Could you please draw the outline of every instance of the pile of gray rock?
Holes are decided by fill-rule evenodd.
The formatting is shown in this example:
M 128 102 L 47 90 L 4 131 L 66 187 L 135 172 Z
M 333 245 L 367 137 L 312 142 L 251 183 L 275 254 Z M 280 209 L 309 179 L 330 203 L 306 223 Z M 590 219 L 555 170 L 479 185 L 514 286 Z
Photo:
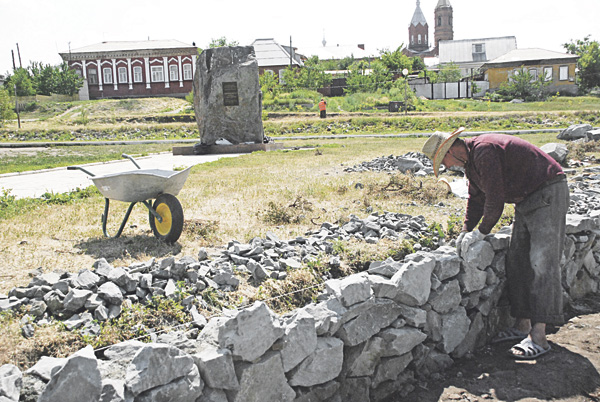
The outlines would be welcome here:
M 136 341 L 123 342 L 95 352 L 89 346 L 67 358 L 44 358 L 24 373 L 11 364 L 0 367 L 0 395 L 7 401 L 79 401 L 84 394 L 87 401 L 188 401 L 192 402 L 309 401 L 382 401 L 393 395 L 404 398 L 421 382 L 431 381 L 455 361 L 483 345 L 502 327 L 510 323 L 506 309 L 499 303 L 505 284 L 505 257 L 511 230 L 507 228 L 479 240 L 470 234 L 464 237 L 460 258 L 453 247 L 443 246 L 432 252 L 421 251 L 410 255 L 402 262 L 389 260 L 372 263 L 366 272 L 327 281 L 317 301 L 280 317 L 260 301 L 245 309 L 224 311 L 222 316 L 211 318 L 199 333 L 190 331 L 164 334 L 147 344 Z M 562 268 L 564 297 L 567 302 L 600 289 L 600 224 L 595 218 L 569 215 Z
M 367 171 L 386 172 L 411 172 L 418 175 L 422 175 L 433 174 L 433 170 L 431 160 L 423 154 L 418 152 L 410 152 L 401 156 L 396 156 L 392 155 L 376 158 L 370 161 L 362 162 L 361 164 L 350 167 L 344 169 L 345 172 L 363 172 Z
M 590 216 L 595 218 L 600 216 L 600 167 L 596 167 L 583 168 L 582 174 L 573 177 L 569 179 L 570 198 L 570 204 L 569 213 Z
M 59 272 L 42 273 L 36 271 L 33 278 L 26 287 L 18 287 L 11 289 L 8 295 L 0 295 L 0 311 L 27 306 L 30 312 L 23 318 L 23 335 L 32 336 L 35 328 L 33 324 L 42 325 L 53 319 L 61 319 L 69 330 L 80 329 L 84 334 L 95 335 L 100 331 L 100 323 L 119 316 L 124 303 L 147 303 L 154 297 L 178 298 L 191 314 L 198 306 L 208 308 L 201 294 L 207 287 L 222 292 L 236 290 L 242 273 L 259 282 L 267 278 L 285 279 L 289 269 L 300 269 L 305 263 L 326 257 L 330 267 L 339 267 L 341 261 L 333 253 L 333 241 L 354 239 L 374 243 L 383 238 L 397 240 L 405 238 L 415 242 L 423 237 L 430 238 L 433 246 L 443 245 L 443 240 L 436 237 L 429 229 L 424 217 L 389 212 L 385 213 L 373 213 L 363 220 L 351 214 L 348 222 L 342 225 L 324 223 L 316 230 L 308 232 L 306 236 L 284 241 L 269 232 L 265 238 L 256 238 L 245 244 L 233 240 L 217 255 L 209 256 L 205 249 L 200 250 L 197 257 L 187 256 L 177 259 L 173 257 L 134 264 L 127 267 L 114 267 L 104 259 L 97 260 L 91 269 L 84 268 L 77 273 Z M 193 313 L 194 321 L 202 322 L 202 318 Z M 324 276 L 323 280 L 332 279 Z

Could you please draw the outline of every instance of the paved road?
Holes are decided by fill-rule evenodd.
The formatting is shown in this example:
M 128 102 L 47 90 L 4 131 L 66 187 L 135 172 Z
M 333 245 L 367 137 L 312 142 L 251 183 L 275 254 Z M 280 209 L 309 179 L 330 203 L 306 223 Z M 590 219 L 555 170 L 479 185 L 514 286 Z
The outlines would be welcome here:
M 4 174 L 0 175 L 0 189 L 10 190 L 10 194 L 18 198 L 33 197 L 39 197 L 46 192 L 63 193 L 79 188 L 84 188 L 94 184 L 86 174 L 78 170 L 68 170 L 64 167 L 46 170 Z M 175 168 L 186 167 L 217 160 L 224 157 L 236 157 L 240 154 L 202 155 L 173 155 L 169 153 L 163 153 L 135 159 L 142 169 L 160 169 L 171 170 Z M 130 160 L 125 159 L 117 161 L 80 165 L 95 175 L 101 175 L 137 169 Z

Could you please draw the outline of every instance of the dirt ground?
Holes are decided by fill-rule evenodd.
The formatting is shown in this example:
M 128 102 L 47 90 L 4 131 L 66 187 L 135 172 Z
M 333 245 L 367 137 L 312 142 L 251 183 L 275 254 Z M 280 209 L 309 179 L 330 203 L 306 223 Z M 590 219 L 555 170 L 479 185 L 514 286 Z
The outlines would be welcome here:
M 420 384 L 412 394 L 396 401 L 432 402 L 437 401 L 528 401 L 558 401 L 567 402 L 600 401 L 600 294 L 575 302 L 568 312 L 570 319 L 562 326 L 548 329 L 548 338 L 553 349 L 538 359 L 531 361 L 516 361 L 509 357 L 506 352 L 512 346 L 511 342 L 486 346 L 479 350 L 469 359 L 463 359 L 455 363 L 453 367 L 444 373 L 442 379 Z

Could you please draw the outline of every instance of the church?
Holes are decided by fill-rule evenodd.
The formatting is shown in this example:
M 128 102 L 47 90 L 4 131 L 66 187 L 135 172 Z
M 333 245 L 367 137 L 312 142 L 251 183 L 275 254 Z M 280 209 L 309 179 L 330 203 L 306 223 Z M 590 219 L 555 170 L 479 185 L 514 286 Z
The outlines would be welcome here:
M 404 48 L 403 53 L 410 57 L 418 56 L 422 58 L 427 57 L 435 57 L 439 55 L 439 42 L 442 40 L 453 40 L 453 10 L 449 0 L 438 0 L 434 14 L 434 23 L 435 21 L 433 46 L 430 45 L 429 28 L 427 21 L 420 7 L 420 0 L 416 0 L 416 8 L 409 26 L 408 31 L 409 36 L 408 45 Z

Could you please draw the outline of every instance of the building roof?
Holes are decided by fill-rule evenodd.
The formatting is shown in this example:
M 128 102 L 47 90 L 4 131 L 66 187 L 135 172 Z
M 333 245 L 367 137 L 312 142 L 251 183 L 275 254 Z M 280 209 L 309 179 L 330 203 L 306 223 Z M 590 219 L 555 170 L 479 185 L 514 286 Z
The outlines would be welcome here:
M 88 53 L 97 53 L 116 52 L 140 50 L 169 49 L 192 48 L 197 48 L 195 46 L 175 40 L 147 40 L 145 41 L 105 41 L 95 44 L 86 46 L 61 53 L 61 54 Z
M 569 59 L 576 60 L 579 56 L 576 55 L 558 52 L 537 48 L 530 48 L 526 49 L 515 49 L 510 51 L 503 55 L 492 60 L 487 64 L 493 64 L 516 63 L 529 61 L 546 60 Z
M 411 25 L 412 25 L 416 26 L 420 24 L 424 26 L 427 24 L 426 18 L 425 17 L 420 7 L 420 0 L 417 0 L 416 4 L 416 8 L 411 21 Z
M 452 7 L 449 0 L 439 0 L 437 5 L 436 8 L 436 9 L 442 7 Z
M 272 38 L 268 38 L 264 39 L 256 39 L 252 44 L 259 67 L 280 66 L 290 65 L 290 54 L 291 50 L 289 46 L 281 46 Z M 293 51 L 292 64 L 298 66 L 302 66 L 303 64 L 294 53 Z
M 500 57 L 508 52 L 517 48 L 516 37 L 511 36 L 500 37 L 472 39 L 454 40 L 443 40 L 439 42 L 439 56 L 441 64 L 453 62 L 458 63 L 485 62 Z M 484 45 L 479 49 L 483 53 L 474 53 L 474 45 Z
M 297 51 L 299 53 L 307 57 L 316 56 L 321 60 L 341 60 L 345 58 L 352 57 L 355 59 L 363 59 L 377 57 L 379 56 L 379 52 L 366 50 L 363 45 L 338 45 L 334 46 L 303 47 Z

